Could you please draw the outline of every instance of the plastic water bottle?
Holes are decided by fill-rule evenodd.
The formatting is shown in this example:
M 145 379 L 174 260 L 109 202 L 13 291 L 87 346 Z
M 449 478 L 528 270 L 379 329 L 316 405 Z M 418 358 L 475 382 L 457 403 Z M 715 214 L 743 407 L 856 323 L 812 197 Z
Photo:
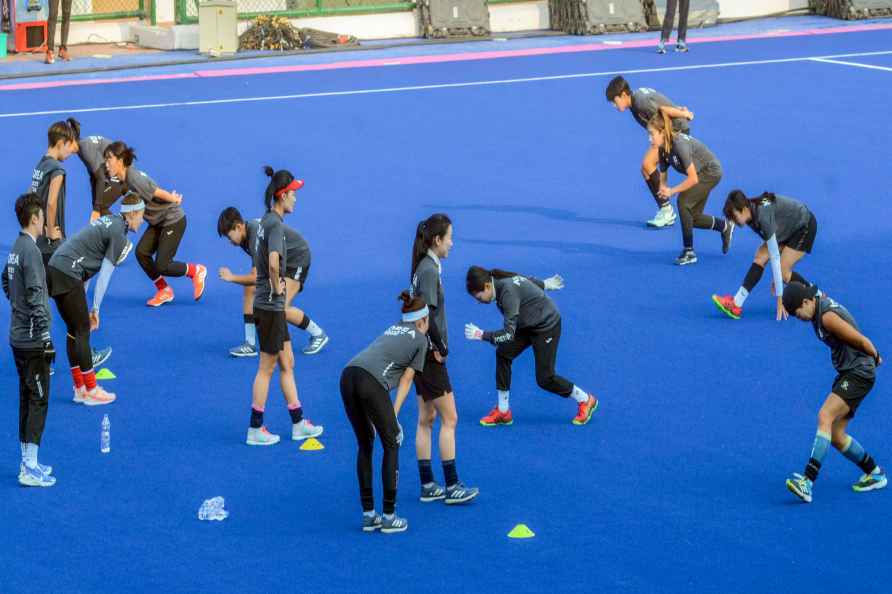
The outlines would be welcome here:
M 203 502 L 198 512 L 198 519 L 200 520 L 221 521 L 227 518 L 229 514 L 224 508 L 225 504 L 225 501 L 223 497 L 218 496 Z
M 100 449 L 101 453 L 106 454 L 110 452 L 110 421 L 108 416 L 106 413 L 103 417 L 101 425 L 101 432 Z

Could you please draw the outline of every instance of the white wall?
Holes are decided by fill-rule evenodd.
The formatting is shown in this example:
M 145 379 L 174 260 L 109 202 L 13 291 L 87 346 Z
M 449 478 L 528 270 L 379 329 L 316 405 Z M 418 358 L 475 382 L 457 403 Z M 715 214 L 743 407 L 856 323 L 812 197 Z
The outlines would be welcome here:
M 808 0 L 718 0 L 720 5 L 720 18 L 726 19 L 733 18 L 741 18 L 779 13 L 808 7 Z

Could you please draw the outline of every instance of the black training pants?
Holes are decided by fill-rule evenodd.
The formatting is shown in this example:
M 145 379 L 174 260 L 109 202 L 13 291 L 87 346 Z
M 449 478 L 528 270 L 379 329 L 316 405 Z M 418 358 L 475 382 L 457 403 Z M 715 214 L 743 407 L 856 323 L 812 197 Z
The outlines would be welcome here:
M 20 407 L 19 422 L 19 442 L 40 445 L 45 425 L 48 408 L 49 382 L 49 367 L 42 350 L 20 349 L 12 347 L 16 366 L 19 377 L 19 403 Z
M 714 218 L 703 213 L 711 192 L 720 181 L 722 177 L 713 177 L 704 175 L 699 178 L 699 183 L 678 195 L 678 211 L 682 224 L 683 245 L 687 249 L 693 249 L 693 228 L 712 229 Z
M 535 360 L 536 381 L 540 388 L 567 398 L 573 392 L 573 384 L 566 379 L 556 374 L 555 369 L 556 359 L 561 332 L 561 320 L 550 329 L 542 332 L 533 332 L 522 330 L 517 331 L 512 341 L 498 345 L 496 352 L 496 380 L 497 390 L 506 391 L 510 389 L 512 373 L 512 363 L 527 347 L 532 346 Z
M 187 264 L 173 260 L 186 229 L 186 216 L 173 224 L 168 226 L 161 226 L 149 225 L 136 247 L 136 256 L 140 265 L 149 278 L 153 281 L 162 276 L 171 277 L 183 277 L 187 271 Z
M 49 0 L 49 12 L 47 28 L 47 47 L 49 51 L 53 51 L 55 46 L 55 38 L 56 24 L 58 19 L 60 3 L 61 4 L 62 20 L 61 40 L 60 47 L 67 49 L 67 43 L 71 16 L 72 0 Z
M 690 4 L 690 0 L 667 0 L 666 12 L 664 17 L 661 38 L 664 42 L 669 41 L 675 18 L 676 7 L 679 8 L 678 41 L 685 41 L 686 37 Z
M 374 499 L 372 487 L 372 457 L 375 431 L 377 431 L 384 450 L 382 464 L 382 476 L 384 500 L 383 505 L 383 513 L 389 514 L 394 512 L 398 480 L 398 448 L 397 439 L 399 428 L 388 391 L 367 372 L 359 367 L 346 367 L 342 373 L 340 381 L 341 394 L 345 409 L 356 436 L 358 445 L 357 470 L 362 507 L 364 511 L 374 511 Z
M 92 369 L 92 353 L 90 343 L 90 322 L 85 290 L 81 283 L 81 286 L 54 296 L 58 311 L 66 325 L 67 334 L 66 347 L 69 363 L 71 368 L 78 366 L 83 373 Z

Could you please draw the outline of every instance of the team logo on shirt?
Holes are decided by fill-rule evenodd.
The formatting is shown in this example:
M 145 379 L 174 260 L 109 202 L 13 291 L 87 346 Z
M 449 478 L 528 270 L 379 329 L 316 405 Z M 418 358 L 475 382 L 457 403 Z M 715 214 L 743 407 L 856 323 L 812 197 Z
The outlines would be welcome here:
M 517 286 L 522 286 L 520 285 L 526 281 L 525 277 L 520 276 L 514 276 L 512 279 L 512 283 L 516 285 Z
M 394 325 L 387 329 L 384 334 L 388 336 L 401 336 L 406 335 L 410 336 L 413 340 L 416 336 L 416 330 L 413 328 L 408 328 L 404 326 Z
M 85 257 L 84 258 L 83 256 L 76 259 L 72 262 L 72 269 L 74 269 L 81 264 Z
M 842 391 L 848 392 L 849 388 L 849 382 L 846 378 L 840 385 L 841 392 Z

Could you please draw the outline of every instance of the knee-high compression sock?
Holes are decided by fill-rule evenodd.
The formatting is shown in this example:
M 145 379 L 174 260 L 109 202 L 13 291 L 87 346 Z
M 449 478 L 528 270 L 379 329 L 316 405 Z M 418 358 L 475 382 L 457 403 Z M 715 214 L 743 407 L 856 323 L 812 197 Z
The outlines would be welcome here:
M 659 193 L 661 182 L 660 174 L 658 169 L 655 169 L 645 180 L 650 191 L 657 204 L 661 208 L 670 202 L 666 199 L 660 197 Z
M 256 328 L 253 314 L 244 314 L 243 316 L 245 336 L 246 343 L 252 346 L 256 346 Z
M 430 459 L 420 460 L 419 458 L 418 463 L 420 481 L 422 485 L 427 485 L 434 482 L 434 478 L 431 461 Z
M 812 482 L 816 481 L 824 458 L 830 446 L 830 435 L 821 431 L 818 431 L 815 438 L 810 458 L 806 466 L 804 474 Z
M 864 449 L 859 442 L 852 437 L 848 435 L 848 442 L 841 452 L 845 457 L 859 467 L 866 474 L 870 474 L 878 467 L 873 458 Z

